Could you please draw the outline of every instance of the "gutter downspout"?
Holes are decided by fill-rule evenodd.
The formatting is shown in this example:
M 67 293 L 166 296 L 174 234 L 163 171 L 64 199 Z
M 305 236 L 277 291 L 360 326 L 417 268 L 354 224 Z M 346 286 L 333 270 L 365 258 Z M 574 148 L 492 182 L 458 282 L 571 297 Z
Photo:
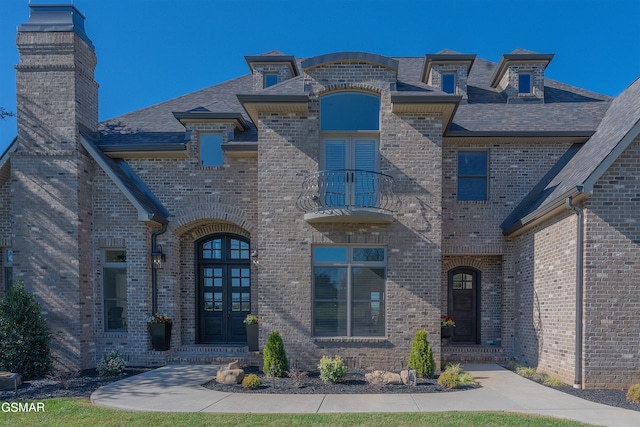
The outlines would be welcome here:
M 152 314 L 157 313 L 158 306 L 157 295 L 157 269 L 152 264 L 152 274 L 151 278 L 152 282 Z M 157 236 L 164 234 L 167 230 L 167 225 L 165 222 L 159 230 L 152 232 L 151 241 L 151 253 L 157 253 Z
M 584 213 L 583 209 L 573 205 L 571 197 L 567 197 L 566 202 L 566 208 L 577 214 L 576 261 L 576 315 L 575 319 L 576 323 L 575 354 L 575 370 L 573 387 L 578 389 L 582 388 L 581 382 L 582 366 L 583 313 L 583 294 L 584 278 L 583 274 L 584 256 Z

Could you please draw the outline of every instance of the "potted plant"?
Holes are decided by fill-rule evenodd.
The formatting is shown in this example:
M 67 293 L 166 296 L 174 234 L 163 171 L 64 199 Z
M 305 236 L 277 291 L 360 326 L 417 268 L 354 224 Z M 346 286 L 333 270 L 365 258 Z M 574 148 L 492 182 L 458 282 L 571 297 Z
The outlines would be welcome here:
M 442 315 L 441 318 L 441 338 L 445 339 L 452 338 L 455 326 L 455 321 L 452 316 Z
M 258 338 L 258 329 L 259 319 L 257 315 L 247 314 L 243 322 L 246 326 L 247 338 L 248 345 L 249 347 L 249 351 L 259 351 Z
M 166 314 L 155 313 L 154 315 L 150 316 L 147 320 L 150 329 L 152 344 L 152 348 L 157 351 L 165 351 L 170 349 L 172 322 L 172 318 Z

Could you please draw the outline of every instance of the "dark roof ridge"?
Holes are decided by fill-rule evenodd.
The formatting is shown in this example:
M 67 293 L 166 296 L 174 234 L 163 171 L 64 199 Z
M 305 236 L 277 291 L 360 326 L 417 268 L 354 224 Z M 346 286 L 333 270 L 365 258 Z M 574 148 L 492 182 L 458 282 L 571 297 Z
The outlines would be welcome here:
M 302 68 L 306 69 L 327 63 L 346 61 L 357 61 L 368 62 L 378 64 L 397 71 L 399 64 L 397 60 L 382 55 L 365 52 L 351 51 L 344 52 L 338 52 L 320 55 L 303 60 L 301 63 Z

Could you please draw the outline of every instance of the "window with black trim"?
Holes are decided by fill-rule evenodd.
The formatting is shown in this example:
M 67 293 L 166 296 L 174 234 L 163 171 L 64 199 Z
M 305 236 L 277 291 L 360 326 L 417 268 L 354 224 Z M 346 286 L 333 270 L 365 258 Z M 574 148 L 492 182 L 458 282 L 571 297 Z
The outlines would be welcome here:
M 275 73 L 265 73 L 263 76 L 263 88 L 267 88 L 276 85 L 278 82 L 278 75 Z
M 5 296 L 7 291 L 13 286 L 13 250 L 9 248 L 5 248 L 1 251 L 3 252 L 3 257 L 2 261 L 3 267 L 3 274 L 4 288 Z
M 222 166 L 223 162 L 223 156 L 222 149 L 223 137 L 222 133 L 200 133 L 199 137 L 200 145 L 200 160 L 202 166 Z
M 385 336 L 385 291 L 386 269 L 386 249 L 382 247 L 350 246 L 315 246 L 313 250 L 313 335 L 317 337 L 374 336 Z
M 451 94 L 455 94 L 456 90 L 456 77 L 455 73 L 443 73 L 442 76 L 442 81 L 441 88 L 443 92 Z
M 518 90 L 519 94 L 531 94 L 532 92 L 532 77 L 531 73 L 522 73 L 522 72 L 518 74 Z
M 487 173 L 488 167 L 488 155 L 487 151 L 460 151 L 458 154 L 457 194 L 457 199 L 461 201 L 480 201 L 487 200 L 488 196 L 488 177 Z
M 127 332 L 127 291 L 126 268 L 126 251 L 121 249 L 109 249 L 104 251 L 103 256 L 103 278 L 105 331 L 122 332 Z

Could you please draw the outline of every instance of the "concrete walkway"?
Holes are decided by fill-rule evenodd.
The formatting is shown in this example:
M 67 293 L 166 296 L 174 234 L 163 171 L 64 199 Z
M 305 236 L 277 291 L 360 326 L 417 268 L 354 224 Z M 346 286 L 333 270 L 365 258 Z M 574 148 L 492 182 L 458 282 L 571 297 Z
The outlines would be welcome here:
M 200 386 L 215 377 L 218 366 L 208 365 L 174 365 L 161 368 L 115 382 L 100 388 L 92 394 L 91 399 L 95 405 L 119 409 L 142 411 L 231 413 L 325 413 L 348 412 L 429 412 L 452 411 L 500 411 L 529 413 L 575 420 L 598 425 L 640 427 L 640 412 L 612 407 L 587 401 L 541 385 L 520 376 L 495 364 L 466 364 L 463 368 L 475 377 L 482 387 L 476 389 L 449 393 L 382 394 L 317 394 L 258 394 L 217 392 Z

